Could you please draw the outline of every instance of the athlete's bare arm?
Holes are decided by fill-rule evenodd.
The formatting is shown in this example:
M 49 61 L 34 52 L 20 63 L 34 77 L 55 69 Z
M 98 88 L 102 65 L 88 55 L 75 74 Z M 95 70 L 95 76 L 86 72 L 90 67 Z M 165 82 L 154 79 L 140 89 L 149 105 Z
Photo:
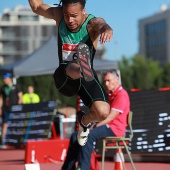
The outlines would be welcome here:
M 88 25 L 88 27 L 90 34 L 90 35 L 92 39 L 92 41 L 95 41 L 97 38 L 98 37 L 100 36 L 100 43 L 102 44 L 108 41 L 112 41 L 111 40 L 113 36 L 113 31 L 111 27 L 107 24 L 103 18 L 94 18 L 91 20 L 90 21 Z
M 52 7 L 46 4 L 44 4 L 42 0 L 28 0 L 31 8 L 33 12 L 37 14 L 45 17 L 50 19 L 54 19 L 57 23 L 58 24 L 63 16 L 62 8 L 60 7 Z

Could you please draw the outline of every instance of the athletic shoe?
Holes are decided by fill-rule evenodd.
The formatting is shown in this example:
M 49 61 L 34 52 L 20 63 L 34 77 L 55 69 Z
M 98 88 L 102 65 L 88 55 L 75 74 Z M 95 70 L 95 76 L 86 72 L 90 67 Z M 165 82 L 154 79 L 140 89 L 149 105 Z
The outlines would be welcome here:
M 92 81 L 94 78 L 93 72 L 91 68 L 90 59 L 90 52 L 89 48 L 86 44 L 82 43 L 79 43 L 78 49 L 77 52 L 77 59 L 79 66 L 80 64 L 80 68 L 83 78 L 87 81 Z
M 84 129 L 80 126 L 79 125 L 79 130 L 77 135 L 77 139 L 80 146 L 84 146 L 86 143 L 88 139 L 88 135 L 90 131 L 87 127 L 86 131 L 84 131 Z
M 80 112 L 77 112 L 77 120 L 79 124 L 80 124 L 79 129 L 77 136 L 77 138 L 79 145 L 83 146 L 86 144 L 88 137 L 88 133 L 89 135 L 90 130 L 89 130 L 93 123 L 89 123 L 86 127 L 82 122 L 82 119 L 85 114 L 86 113 L 82 111 L 78 111 Z

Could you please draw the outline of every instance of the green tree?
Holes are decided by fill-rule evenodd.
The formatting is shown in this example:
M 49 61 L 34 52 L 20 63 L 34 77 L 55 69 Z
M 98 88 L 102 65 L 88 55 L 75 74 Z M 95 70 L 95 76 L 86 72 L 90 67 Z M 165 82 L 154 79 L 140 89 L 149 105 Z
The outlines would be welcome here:
M 133 74 L 133 70 L 131 69 L 132 65 L 132 60 L 130 59 L 128 59 L 124 56 L 123 56 L 121 61 L 119 63 L 119 67 L 121 75 L 121 79 L 122 85 L 125 87 L 123 88 L 129 89 L 133 88 L 133 82 L 131 78 Z
M 159 66 L 159 63 L 151 59 L 145 58 L 141 56 L 137 55 L 133 58 L 133 67 L 132 65 L 133 72 L 133 76 L 132 78 L 136 81 L 133 81 L 133 84 L 135 88 L 146 89 L 154 89 L 162 86 L 162 81 L 161 77 L 163 69 Z
M 164 65 L 163 68 L 162 79 L 163 83 L 163 87 L 170 87 L 170 63 L 168 63 Z
M 159 63 L 150 59 L 146 58 L 143 57 L 139 55 L 136 55 L 129 59 L 126 59 L 124 56 L 123 58 L 119 63 L 120 73 L 121 71 L 122 82 L 123 86 L 128 90 L 129 90 L 132 88 L 138 88 L 142 90 L 145 89 L 152 89 L 161 87 L 163 83 L 161 78 L 163 70 L 159 65 Z

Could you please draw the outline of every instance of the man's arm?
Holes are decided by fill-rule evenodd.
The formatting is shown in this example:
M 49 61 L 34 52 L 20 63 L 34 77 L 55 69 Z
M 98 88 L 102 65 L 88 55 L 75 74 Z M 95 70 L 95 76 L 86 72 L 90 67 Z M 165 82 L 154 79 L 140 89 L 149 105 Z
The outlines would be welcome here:
M 97 123 L 96 127 L 100 127 L 99 126 L 107 124 L 115 118 L 119 113 L 118 111 L 114 110 L 110 110 L 110 112 L 107 118 L 104 120 L 98 123 Z
M 44 4 L 42 0 L 28 0 L 31 8 L 33 12 L 37 14 L 45 17 L 50 19 L 54 19 L 58 24 L 61 19 L 63 14 L 62 13 L 62 8 L 60 7 L 52 7 L 46 4 Z
M 22 104 L 22 97 L 23 93 L 21 92 L 19 92 L 18 95 L 18 104 Z
M 106 22 L 103 18 L 92 18 L 94 19 L 90 20 L 89 25 L 90 28 L 96 32 L 97 32 L 98 36 L 100 35 L 100 43 L 102 43 L 102 44 L 108 41 L 112 41 L 111 40 L 113 36 L 113 31 L 112 29 Z

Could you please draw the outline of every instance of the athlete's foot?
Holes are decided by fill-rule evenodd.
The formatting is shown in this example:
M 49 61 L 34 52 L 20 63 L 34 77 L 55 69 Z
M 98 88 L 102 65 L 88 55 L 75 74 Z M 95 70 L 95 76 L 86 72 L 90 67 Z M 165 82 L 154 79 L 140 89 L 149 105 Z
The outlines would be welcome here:
M 79 145 L 83 146 L 86 144 L 88 137 L 88 133 L 89 135 L 90 130 L 89 130 L 93 123 L 89 123 L 88 125 L 84 125 L 82 122 L 83 116 L 86 114 L 82 111 L 79 111 L 77 114 L 77 118 L 79 125 L 80 123 L 79 130 L 77 136 L 77 138 Z
M 77 139 L 80 146 L 84 146 L 87 142 L 88 138 L 88 135 L 90 131 L 87 127 L 86 131 L 84 131 L 84 129 L 80 126 L 79 125 L 79 130 L 77 135 Z

